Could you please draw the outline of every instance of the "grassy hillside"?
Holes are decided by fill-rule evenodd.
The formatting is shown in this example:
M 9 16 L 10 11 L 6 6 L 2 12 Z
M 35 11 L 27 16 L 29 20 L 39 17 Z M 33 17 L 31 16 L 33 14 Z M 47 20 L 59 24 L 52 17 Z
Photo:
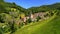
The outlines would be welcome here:
M 31 7 L 31 8 L 26 9 L 22 7 L 17 5 L 14 2 L 13 3 L 9 3 L 9 2 L 4 2 L 4 0 L 0 0 L 0 34 L 6 33 L 9 34 L 9 33 L 12 34 L 13 32 L 14 34 L 60 34 L 60 30 L 59 29 L 60 29 L 59 25 L 60 26 L 60 23 L 59 22 L 60 22 L 60 18 L 59 18 L 60 16 L 56 15 L 56 14 L 54 14 L 55 12 L 59 11 L 58 14 L 60 14 L 60 3 L 52 4 L 52 5 L 44 5 L 39 7 Z M 25 22 L 23 22 L 25 17 L 28 17 L 28 16 L 31 17 L 31 14 L 34 14 L 34 13 L 45 12 L 47 13 L 47 15 L 45 15 L 45 18 L 46 16 L 51 18 L 37 22 L 37 21 L 35 21 L 29 24 L 30 20 L 26 19 L 27 20 L 26 23 L 27 23 L 27 25 L 25 25 Z M 28 23 L 27 21 L 29 21 Z M 37 18 L 36 18 L 38 20 Z M 16 31 L 16 30 L 18 30 Z M 47 12 L 46 11 L 47 11 Z M 54 15 L 53 15 L 54 14 Z M 53 16 L 52 15 L 53 15 Z M 30 19 L 31 19 L 31 18 Z M 32 21 L 32 20 L 31 20 Z M 23 26 L 23 27 L 22 26 Z M 15 33 L 14 33 L 15 32 Z
M 60 34 L 60 26 L 59 28 L 60 24 L 60 18 L 58 17 L 56 17 L 56 18 L 46 24 L 43 25 L 43 26 L 33 33 L 34 34 Z
M 36 25 L 36 23 L 29 25 L 26 26 L 21 28 L 21 29 L 14 33 L 17 34 L 60 34 L 60 29 L 59 31 L 60 27 L 59 28 L 60 24 L 60 20 L 59 16 L 53 15 L 55 16 L 53 16 L 50 18 L 46 20 L 39 22 L 38 21 Z

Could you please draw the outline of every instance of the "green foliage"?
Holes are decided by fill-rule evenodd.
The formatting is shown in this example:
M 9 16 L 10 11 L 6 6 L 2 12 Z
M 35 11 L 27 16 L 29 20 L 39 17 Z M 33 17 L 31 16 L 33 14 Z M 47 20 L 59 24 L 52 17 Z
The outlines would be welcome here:
M 16 10 L 12 9 L 9 13 L 12 17 L 17 18 L 19 15 L 19 10 L 15 9 Z
M 36 21 L 38 21 L 42 18 L 38 16 L 36 19 L 38 20 Z
M 4 2 L 4 0 L 0 0 L 0 2 Z
M 17 28 L 15 26 L 14 21 L 13 23 L 10 28 L 11 28 L 11 34 L 17 30 Z
M 4 34 L 3 30 L 0 26 L 0 34 Z
M 1 13 L 0 16 L 0 22 L 3 23 L 8 22 L 6 23 L 11 22 L 12 19 L 11 16 L 5 13 Z
M 29 12 L 35 13 L 42 12 L 52 11 L 53 12 L 52 10 L 60 10 L 60 3 L 54 3 L 56 4 L 49 5 L 45 5 L 37 7 L 34 7 L 28 8 Z
M 27 21 L 27 23 L 31 23 L 32 22 L 30 17 Z
M 22 16 L 20 14 L 25 14 L 25 16 L 29 16 L 30 13 L 31 11 L 34 14 L 34 13 L 38 13 L 38 12 L 47 12 L 48 11 L 50 13 L 48 14 L 49 16 L 53 16 L 58 11 L 58 14 L 57 15 L 60 15 L 60 3 L 52 4 L 52 5 L 44 5 L 44 6 L 40 6 L 40 7 L 31 7 L 31 8 L 26 9 L 21 7 L 22 7 L 15 4 L 14 2 L 13 3 L 4 2 L 4 0 L 0 0 L 0 21 L 1 23 L 7 23 L 5 24 L 6 25 L 4 28 L 0 28 L 0 34 L 3 34 L 7 32 L 11 32 L 11 34 L 14 33 L 18 29 L 18 27 L 20 27 L 23 26 L 24 24 L 19 22 L 20 21 L 20 17 L 19 16 Z M 33 28 L 34 27 L 34 28 L 36 28 L 36 29 L 31 29 L 29 30 L 29 29 L 27 30 L 28 32 L 27 33 L 33 32 L 33 30 L 34 30 L 34 32 L 37 34 L 38 31 L 38 34 L 39 34 L 39 32 L 41 32 L 41 33 L 43 32 L 45 33 L 43 28 L 46 26 L 47 29 L 50 29 L 47 27 L 52 26 L 50 25 L 53 22 L 52 27 L 53 25 L 55 26 L 54 24 L 54 20 L 50 23 L 50 22 L 48 23 L 49 25 L 46 24 L 46 25 L 44 24 L 43 26 L 44 26 L 44 27 L 41 28 L 41 30 L 40 30 L 40 28 L 38 28 L 38 27 L 40 27 L 41 24 L 35 25 L 33 27 L 29 27 L 29 28 Z M 29 19 L 27 20 L 27 23 L 31 23 L 32 22 L 31 19 Z M 37 17 L 37 21 L 39 21 L 41 19 L 39 16 Z M 21 32 L 22 33 L 22 32 L 25 32 L 25 29 L 24 29 L 18 33 L 20 33 Z M 59 23 L 59 19 L 56 20 L 55 24 L 56 24 L 56 22 L 58 22 Z M 19 22 L 20 23 L 19 26 L 17 25 L 17 22 Z M 39 29 L 36 33 L 35 30 L 37 30 L 37 28 Z M 42 23 L 45 23 L 45 22 L 47 23 L 46 21 L 43 21 Z M 50 19 L 49 19 L 48 22 Z M 32 31 L 29 31 L 32 30 Z M 37 26 L 39 26 L 37 27 Z M 58 27 L 57 28 L 58 29 Z M 59 32 L 59 31 L 57 30 Z M 41 32 L 41 31 L 43 31 Z M 58 20 L 58 21 L 57 21 Z M 50 23 L 50 24 L 49 23 Z M 45 25 L 45 26 L 44 25 Z M 46 25 L 47 25 L 47 26 Z M 58 25 L 59 26 L 59 25 Z M 3 27 L 3 26 L 2 26 Z M 35 26 L 36 26 L 36 27 Z M 26 28 L 27 29 L 27 28 Z M 53 28 L 54 29 L 54 28 Z M 40 31 L 39 30 L 40 30 Z M 45 30 L 46 31 L 46 30 Z M 56 30 L 55 30 L 56 31 Z M 24 33 L 25 34 L 25 33 Z M 34 34 L 34 33 L 33 34 Z

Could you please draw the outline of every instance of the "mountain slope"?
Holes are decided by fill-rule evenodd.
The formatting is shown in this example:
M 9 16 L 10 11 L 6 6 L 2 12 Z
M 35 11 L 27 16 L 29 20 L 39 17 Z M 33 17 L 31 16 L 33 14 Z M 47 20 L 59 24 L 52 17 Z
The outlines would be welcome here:
M 56 9 L 60 10 L 60 3 L 57 3 L 49 5 L 44 5 L 35 7 L 31 7 L 27 9 L 31 11 L 32 11 L 32 13 L 44 12 L 50 11 L 53 10 L 58 10 Z
M 59 31 L 60 26 L 59 28 L 60 24 L 59 22 L 60 20 L 58 16 L 57 18 L 55 14 L 54 16 L 53 16 L 50 18 L 41 22 L 36 22 L 39 24 L 35 24 L 37 23 L 27 26 L 26 26 L 22 28 L 16 32 L 14 33 L 17 34 L 56 34 L 54 33 L 59 34 L 60 34 L 60 29 Z
M 7 9 L 14 8 L 18 10 L 23 13 L 24 13 L 25 9 L 25 8 L 22 7 L 17 5 L 13 2 L 14 3 L 4 2 L 4 0 L 0 0 L 0 13 L 6 13 L 10 11 L 10 10 Z
M 32 34 L 60 34 L 60 19 L 58 15 L 57 17 L 53 19 L 53 20 L 44 25 Z
M 60 30 L 59 30 L 60 28 L 59 26 L 60 26 L 60 23 L 59 23 L 60 22 L 60 18 L 59 18 L 60 16 L 58 16 L 56 14 L 48 19 L 40 22 L 35 22 L 35 23 L 32 23 L 25 26 L 25 25 L 21 29 L 15 32 L 15 34 L 60 34 Z M 9 17 L 4 19 L 5 18 L 1 19 L 3 21 L 3 20 L 7 19 L 9 23 L 11 23 L 9 22 L 10 19 L 9 18 L 10 16 L 13 15 L 13 17 L 10 18 L 12 18 L 15 17 L 15 20 L 16 18 L 20 19 L 20 17 L 18 17 L 21 13 L 23 13 L 27 15 L 30 13 L 30 11 L 34 13 L 37 13 L 41 11 L 41 12 L 52 10 L 54 9 L 54 10 L 60 9 L 60 3 L 57 4 L 53 4 L 53 5 L 47 5 L 47 6 L 36 7 L 37 8 L 33 7 L 33 8 L 27 9 L 27 10 L 23 8 L 21 6 L 16 5 L 15 3 L 8 3 L 8 2 L 5 2 L 3 0 L 0 0 L 0 15 L 1 13 L 4 13 L 4 15 L 7 13 L 8 15 L 7 16 Z M 12 10 L 13 11 L 14 9 L 17 9 L 17 11 L 16 12 L 13 12 L 13 14 L 10 15 L 10 14 L 8 14 L 9 13 L 9 11 L 11 11 L 12 8 L 15 8 Z M 3 15 L 1 15 L 2 16 L 5 17 Z M 21 12 L 20 14 L 19 12 Z M 17 15 L 17 17 L 15 17 Z M 19 20 L 16 20 L 19 21 Z M 4 24 L 1 24 L 4 25 Z M 18 11 L 20 11 L 18 12 Z M 15 14 L 16 13 L 16 15 Z M 52 15 L 50 14 L 50 15 Z M 3 23 L 1 22 L 1 23 Z M 10 9 L 10 10 L 9 9 Z M 31 9 L 31 10 L 30 10 Z M 60 11 L 59 11 L 60 12 Z M 17 13 L 16 12 L 17 12 Z M 19 13 L 19 14 L 18 13 Z M 2 17 L 1 17 L 2 18 Z M 6 21 L 7 22 L 7 21 Z M 16 22 L 17 23 L 17 22 Z

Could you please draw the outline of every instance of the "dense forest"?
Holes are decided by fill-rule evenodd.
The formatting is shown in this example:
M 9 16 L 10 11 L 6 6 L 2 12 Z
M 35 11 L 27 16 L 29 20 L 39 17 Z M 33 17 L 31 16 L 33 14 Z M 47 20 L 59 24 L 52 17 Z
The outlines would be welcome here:
M 14 3 L 4 2 L 4 0 L 0 0 L 0 34 L 40 34 L 41 33 L 41 34 L 60 34 L 60 30 L 58 30 L 60 28 L 59 26 L 60 26 L 60 23 L 59 22 L 60 22 L 60 18 L 59 17 L 60 17 L 60 3 L 51 4 L 51 5 L 43 5 L 43 6 L 39 6 L 39 7 L 31 7 L 31 8 L 26 9 L 20 6 L 19 6 L 13 2 Z M 52 32 L 49 30 L 49 26 L 52 26 L 50 28 L 53 28 L 54 29 L 53 27 L 55 27 L 56 26 L 55 30 L 54 30 Z M 37 28 L 39 29 L 38 27 L 40 27 L 41 24 L 43 24 L 44 26 L 42 26 L 40 30 L 34 30 L 33 28 L 36 28 L 37 29 Z M 29 28 L 32 28 L 30 32 L 29 30 L 25 30 Z M 44 30 L 44 27 L 46 27 L 45 30 Z M 43 23 L 47 23 L 47 24 L 43 24 Z M 33 29 L 34 31 L 32 31 L 32 29 Z M 56 23 L 54 24 L 54 22 Z M 17 30 L 19 30 L 18 32 Z M 44 31 L 46 31 L 45 33 Z M 48 25 L 48 24 L 50 24 Z M 34 32 L 32 33 L 32 32 Z M 39 32 L 41 32 L 39 33 Z M 56 22 L 55 21 L 56 21 Z M 53 22 L 53 23 L 52 23 Z M 56 25 L 57 24 L 57 25 Z M 23 28 L 22 28 L 23 27 Z M 49 32 L 48 31 L 49 31 Z M 43 33 L 44 32 L 44 33 Z

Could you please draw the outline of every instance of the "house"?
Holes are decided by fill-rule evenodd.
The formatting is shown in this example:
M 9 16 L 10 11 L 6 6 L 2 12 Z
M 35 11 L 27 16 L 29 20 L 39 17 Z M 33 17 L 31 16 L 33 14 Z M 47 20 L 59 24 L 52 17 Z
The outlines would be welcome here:
M 38 16 L 42 19 L 46 18 L 44 16 L 47 14 L 44 12 L 41 12 L 32 14 L 31 15 L 30 17 L 32 21 L 36 21 L 38 19 L 36 19 Z
M 30 17 L 31 21 L 37 21 L 37 17 L 39 16 L 41 18 L 40 21 L 46 19 L 45 14 L 46 16 L 46 12 L 38 12 L 40 13 L 36 13 L 32 14 L 32 13 L 28 16 L 26 16 L 22 18 L 21 17 L 21 22 L 22 20 L 25 24 L 26 22 Z

